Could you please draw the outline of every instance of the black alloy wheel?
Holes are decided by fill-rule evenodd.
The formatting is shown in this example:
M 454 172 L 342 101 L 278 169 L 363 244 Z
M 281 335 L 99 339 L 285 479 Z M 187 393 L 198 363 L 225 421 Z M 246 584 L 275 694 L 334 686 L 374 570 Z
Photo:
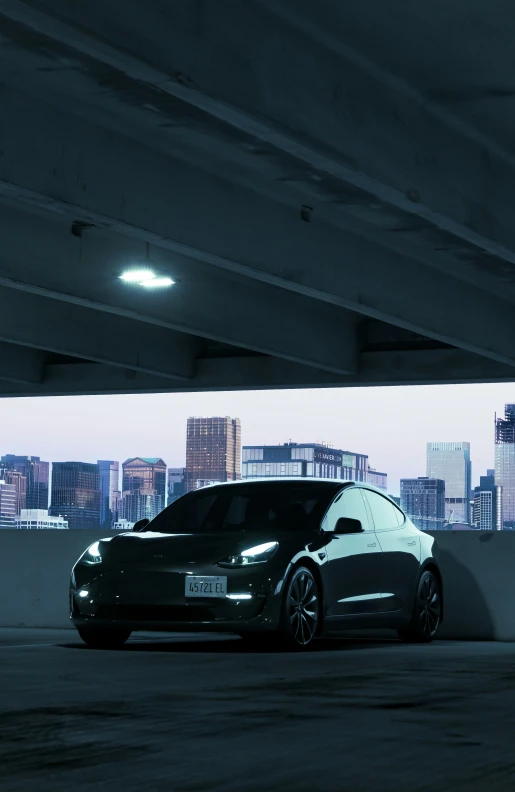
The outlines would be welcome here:
M 430 570 L 423 572 L 419 580 L 412 619 L 407 628 L 397 632 L 402 640 L 413 642 L 431 642 L 436 635 L 441 621 L 442 609 L 442 596 L 440 582 Z
M 283 636 L 291 647 L 298 649 L 307 649 L 311 644 L 318 631 L 320 620 L 320 597 L 317 583 L 311 571 L 305 567 L 299 567 L 294 572 L 287 585 L 283 606 Z
M 131 631 L 126 629 L 105 629 L 90 627 L 77 627 L 77 631 L 82 639 L 90 648 L 101 649 L 118 649 L 123 646 L 131 635 Z

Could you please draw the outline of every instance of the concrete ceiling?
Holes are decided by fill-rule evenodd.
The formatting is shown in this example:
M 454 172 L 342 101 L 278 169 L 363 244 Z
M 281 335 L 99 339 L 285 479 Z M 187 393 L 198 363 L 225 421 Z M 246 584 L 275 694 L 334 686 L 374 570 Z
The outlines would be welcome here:
M 424 6 L 411 0 L 340 2 L 336 0 L 92 0 L 0 0 L 0 395 L 44 395 L 515 380 L 515 225 L 512 221 L 515 172 L 515 15 L 507 0 L 435 1 Z M 146 263 L 177 282 L 160 293 L 124 283 L 118 278 L 126 268 Z

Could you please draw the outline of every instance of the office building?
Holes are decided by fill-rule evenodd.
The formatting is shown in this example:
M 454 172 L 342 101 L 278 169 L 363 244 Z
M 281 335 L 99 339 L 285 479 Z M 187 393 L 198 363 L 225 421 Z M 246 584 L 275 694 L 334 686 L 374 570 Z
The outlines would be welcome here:
M 490 475 L 480 477 L 480 485 L 474 490 L 472 523 L 477 528 L 484 530 L 502 530 L 501 499 L 501 488 L 495 485 L 495 477 Z
M 70 461 L 68 462 L 53 462 L 52 469 L 51 504 L 49 512 L 51 516 L 62 516 L 68 523 L 70 529 L 98 529 L 100 525 L 100 488 L 98 464 Z
M 185 493 L 185 467 L 173 468 L 168 469 L 167 494 L 167 505 L 175 501 Z
M 13 484 L 16 489 L 16 514 L 19 515 L 22 509 L 26 509 L 27 478 L 20 471 L 7 468 L 2 468 L 0 465 L 0 479 L 4 481 L 7 484 Z
M 237 480 L 241 478 L 241 427 L 240 420 L 227 417 L 220 417 L 202 418 L 192 417 L 187 422 L 186 464 L 185 475 L 185 492 L 195 490 L 197 481 L 217 481 L 224 482 Z
M 427 469 L 426 474 L 428 478 L 439 479 L 445 482 L 446 521 L 450 523 L 458 522 L 468 524 L 470 519 L 471 473 L 470 442 L 429 442 L 427 446 Z
M 134 523 L 124 519 L 119 519 L 112 524 L 112 529 L 115 530 L 123 531 L 127 532 L 132 530 Z
M 387 493 L 387 473 L 382 473 L 369 466 L 367 472 L 367 483 L 368 483 L 383 491 Z
M 502 513 L 501 520 L 504 529 L 515 529 L 515 404 L 505 404 L 505 418 L 495 418 L 495 485 L 502 488 Z
M 110 529 L 113 522 L 117 520 L 117 514 L 119 490 L 119 463 L 115 461 L 105 460 L 98 460 L 100 495 L 100 526 Z
M 32 509 L 42 509 L 47 510 L 49 503 L 49 488 L 50 466 L 48 462 L 43 461 L 37 456 L 20 456 L 12 454 L 6 454 L 1 457 L 0 462 L 0 467 L 20 472 L 26 479 L 26 489 L 25 508 Z
M 7 483 L 3 480 L 0 480 L 0 529 L 4 529 L 15 528 L 17 494 L 15 485 Z
M 243 479 L 284 476 L 291 477 L 332 478 L 367 482 L 368 468 L 368 456 L 351 452 L 334 449 L 320 443 L 297 443 L 289 442 L 281 445 L 269 446 L 245 446 L 242 451 L 242 475 Z
M 48 510 L 30 509 L 22 509 L 21 514 L 15 518 L 15 527 L 18 529 L 38 530 L 45 529 L 69 529 L 68 523 L 62 516 L 50 516 Z
M 123 463 L 122 484 L 122 508 L 119 518 L 133 524 L 143 518 L 153 519 L 165 507 L 166 485 L 166 463 L 160 458 L 149 458 L 137 457 L 128 459 Z
M 443 528 L 445 521 L 445 512 L 446 508 L 445 497 L 445 482 L 440 479 L 425 477 L 420 477 L 409 479 L 400 479 L 400 506 L 417 527 L 421 530 L 438 530 Z

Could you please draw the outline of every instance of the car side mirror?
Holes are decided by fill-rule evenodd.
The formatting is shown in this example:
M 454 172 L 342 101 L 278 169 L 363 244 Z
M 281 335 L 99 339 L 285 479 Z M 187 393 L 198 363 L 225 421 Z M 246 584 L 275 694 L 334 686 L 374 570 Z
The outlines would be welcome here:
M 356 519 L 343 517 L 337 520 L 336 525 L 334 531 L 335 534 L 354 534 L 359 533 L 364 531 L 361 521 Z
M 133 527 L 133 532 L 141 532 L 146 530 L 146 528 L 150 521 L 148 518 L 142 518 L 135 523 Z

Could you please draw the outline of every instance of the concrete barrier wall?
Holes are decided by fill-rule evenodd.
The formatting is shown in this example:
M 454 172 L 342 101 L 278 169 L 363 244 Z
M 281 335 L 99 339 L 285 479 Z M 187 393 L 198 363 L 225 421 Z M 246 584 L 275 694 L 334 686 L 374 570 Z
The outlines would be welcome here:
M 515 532 L 504 532 L 447 531 L 434 533 L 440 547 L 442 572 L 444 579 L 445 617 L 439 637 L 453 639 L 515 640 Z M 105 531 L 15 530 L 0 530 L 0 626 L 62 627 L 68 625 L 68 584 L 71 567 L 88 545 L 105 535 Z

